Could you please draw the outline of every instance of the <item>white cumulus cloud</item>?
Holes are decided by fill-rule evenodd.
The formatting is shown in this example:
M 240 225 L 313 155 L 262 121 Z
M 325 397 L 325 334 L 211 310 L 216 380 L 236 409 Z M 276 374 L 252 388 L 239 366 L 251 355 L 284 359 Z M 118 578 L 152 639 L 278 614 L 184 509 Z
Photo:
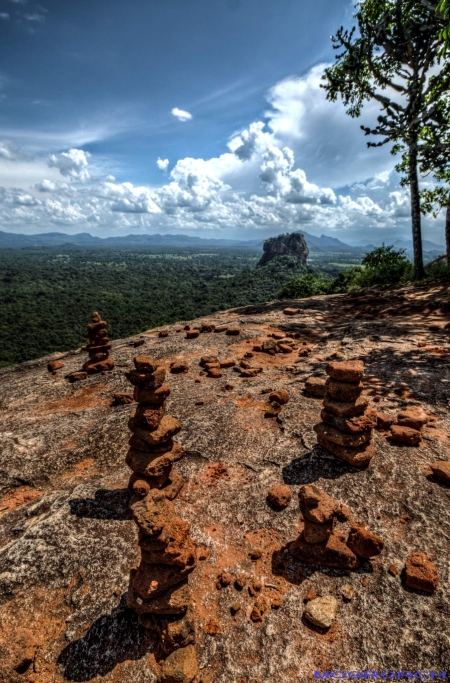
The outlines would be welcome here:
M 176 107 L 171 110 L 172 115 L 181 121 L 187 121 L 192 119 L 192 114 L 184 110 L 183 110 Z
M 0 20 L 4 20 L 8 21 L 10 18 L 10 17 L 9 13 L 5 12 L 0 12 Z
M 158 168 L 163 171 L 167 170 L 169 164 L 169 160 L 168 159 L 164 159 L 158 158 L 156 163 Z
M 86 181 L 91 177 L 87 168 L 90 155 L 89 153 L 79 149 L 73 148 L 65 152 L 58 154 L 52 154 L 49 156 L 48 163 L 49 167 L 57 168 L 63 176 L 69 177 L 77 180 Z
M 375 239 L 377 235 L 409 234 L 410 226 L 408 190 L 400 187 L 398 175 L 392 170 L 395 163 L 388 153 L 367 149 L 358 123 L 348 117 L 341 105 L 328 103 L 319 82 L 323 67 L 314 67 L 305 76 L 283 80 L 268 92 L 269 109 L 264 120 L 253 121 L 224 141 L 223 154 L 207 159 L 190 157 L 178 159 L 170 171 L 168 159 L 159 157 L 156 162 L 158 168 L 168 174 L 160 187 L 136 186 L 128 182 L 119 182 L 111 175 L 101 174 L 102 163 L 76 147 L 48 156 L 48 167 L 43 167 L 41 154 L 32 162 L 23 161 L 24 152 L 7 141 L 0 142 L 0 190 L 0 224 L 13 229 L 38 229 L 65 226 L 74 229 L 129 233 L 137 230 L 191 232 L 207 230 L 212 234 L 238 234 L 244 237 L 302 230 L 318 234 L 327 233 L 356 242 L 364 238 Z M 28 176 L 32 181 L 11 187 L 14 169 L 26 164 L 34 169 Z M 436 230 L 434 234 L 426 233 L 429 238 L 442 242 L 442 223 L 424 219 L 424 227 Z M 375 112 L 368 107 L 365 114 L 372 116 Z
M 38 191 L 43 192 L 52 192 L 56 190 L 57 189 L 57 185 L 53 181 L 46 179 L 45 179 L 35 185 L 35 187 Z

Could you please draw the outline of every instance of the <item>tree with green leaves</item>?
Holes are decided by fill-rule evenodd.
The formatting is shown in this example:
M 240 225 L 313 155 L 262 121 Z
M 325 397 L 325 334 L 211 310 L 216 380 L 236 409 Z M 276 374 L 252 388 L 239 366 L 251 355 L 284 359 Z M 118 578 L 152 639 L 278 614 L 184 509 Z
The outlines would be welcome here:
M 434 186 L 422 189 L 420 193 L 421 199 L 421 211 L 423 215 L 432 214 L 435 218 L 445 209 L 445 234 L 447 262 L 450 267 L 450 94 L 444 94 L 439 100 L 434 121 L 423 127 L 420 133 L 418 150 L 419 168 L 421 175 L 426 178 L 430 177 L 437 182 Z M 396 167 L 397 171 L 404 174 L 400 182 L 403 186 L 407 184 L 407 171 L 409 166 L 408 153 L 400 144 L 398 148 L 403 150 L 402 160 Z
M 391 143 L 394 154 L 404 147 L 407 151 L 407 182 L 410 188 L 412 229 L 414 256 L 414 277 L 420 280 L 424 275 L 421 228 L 421 209 L 418 172 L 420 136 L 424 127 L 435 121 L 441 99 L 450 87 L 450 64 L 442 57 L 443 43 L 442 32 L 445 28 L 445 19 L 439 10 L 440 2 L 433 0 L 363 0 L 357 6 L 355 17 L 358 26 L 348 30 L 341 27 L 332 38 L 334 49 L 340 50 L 334 65 L 325 70 L 324 77 L 328 100 L 335 101 L 340 96 L 347 107 L 347 113 L 353 117 L 360 117 L 365 101 L 374 100 L 379 103 L 381 112 L 375 126 L 361 126 L 366 135 L 383 136 L 380 142 L 367 142 L 369 147 L 376 147 Z M 440 67 L 438 73 L 434 73 L 437 63 Z
M 440 36 L 444 43 L 443 49 L 445 54 L 445 51 L 450 51 L 450 0 L 442 0 L 438 5 L 437 11 L 440 12 L 445 22 L 445 26 L 441 29 Z

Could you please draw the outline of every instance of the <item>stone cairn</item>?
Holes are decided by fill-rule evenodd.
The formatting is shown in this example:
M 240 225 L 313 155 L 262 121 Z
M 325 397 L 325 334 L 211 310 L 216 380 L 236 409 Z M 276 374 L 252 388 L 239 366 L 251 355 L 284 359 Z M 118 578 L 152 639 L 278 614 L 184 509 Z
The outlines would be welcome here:
M 360 560 L 368 560 L 380 554 L 384 546 L 383 540 L 379 537 L 353 521 L 350 512 L 346 506 L 341 504 L 315 485 L 305 485 L 300 488 L 299 494 L 300 508 L 303 519 L 303 525 L 297 539 L 288 545 L 289 552 L 296 558 L 306 563 L 314 565 L 354 569 L 360 566 Z M 351 527 L 347 539 L 345 534 L 336 528 L 336 519 L 348 521 Z
M 325 370 L 328 376 L 321 415 L 322 422 L 314 426 L 319 444 L 337 457 L 356 467 L 362 467 L 367 466 L 375 453 L 372 439 L 376 418 L 372 413 L 366 413 L 368 402 L 366 398 L 361 395 L 363 388 L 362 379 L 364 375 L 364 366 L 362 361 L 335 361 L 328 364 Z
M 173 417 L 165 415 L 165 402 L 170 393 L 169 387 L 164 383 L 166 372 L 159 362 L 145 356 L 137 356 L 134 360 L 135 369 L 126 373 L 127 378 L 134 386 L 134 398 L 139 405 L 130 414 L 129 427 L 133 434 L 130 439 L 126 462 L 133 472 L 129 482 L 131 512 L 138 527 L 141 558 L 139 566 L 131 571 L 127 606 L 137 612 L 140 624 L 156 633 L 160 639 L 162 650 L 167 657 L 163 665 L 161 681 L 183 680 L 187 682 L 192 681 L 198 670 L 194 645 L 195 639 L 194 609 L 188 579 L 197 562 L 196 544 L 190 537 L 190 524 L 176 516 L 173 502 L 184 484 L 183 478 L 173 470 L 173 464 L 185 456 L 180 444 L 174 442 L 173 437 L 181 430 L 181 424 Z M 183 678 L 172 678 L 174 671 L 183 672 Z
M 114 367 L 114 360 L 108 356 L 111 349 L 111 344 L 107 334 L 107 322 L 102 320 L 98 312 L 94 312 L 91 317 L 91 321 L 88 325 L 88 332 L 89 344 L 84 349 L 89 353 L 89 360 L 83 366 L 83 370 L 89 374 L 93 374 L 105 371 L 111 371 Z

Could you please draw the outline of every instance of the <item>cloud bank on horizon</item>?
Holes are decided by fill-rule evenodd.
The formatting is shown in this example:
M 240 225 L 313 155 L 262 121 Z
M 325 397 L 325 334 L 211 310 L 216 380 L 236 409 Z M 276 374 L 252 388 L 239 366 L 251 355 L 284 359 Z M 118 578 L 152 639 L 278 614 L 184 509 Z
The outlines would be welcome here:
M 320 84 L 324 65 L 316 65 L 303 76 L 283 79 L 267 92 L 267 110 L 242 130 L 231 135 L 221 155 L 204 159 L 189 157 L 171 160 L 159 157 L 149 161 L 162 172 L 161 185 L 136 185 L 125 180 L 120 182 L 103 168 L 95 154 L 76 147 L 33 158 L 12 140 L 0 140 L 0 229 L 27 232 L 36 232 L 56 229 L 71 232 L 87 231 L 101 235 L 136 232 L 179 232 L 248 238 L 304 229 L 317 234 L 327 233 L 351 240 L 372 238 L 374 230 L 388 239 L 393 233 L 409 235 L 409 192 L 399 186 L 399 179 L 393 170 L 394 163 L 387 150 L 367 149 L 358 123 L 348 117 L 341 105 L 327 102 Z M 440 223 L 430 220 L 425 226 L 427 236 L 442 242 Z M 182 123 L 193 119 L 189 112 L 174 107 L 171 114 Z M 378 113 L 376 106 L 369 102 L 363 116 L 373 119 Z M 18 186 L 4 182 L 8 178 L 17 179 L 21 174 L 25 180 Z

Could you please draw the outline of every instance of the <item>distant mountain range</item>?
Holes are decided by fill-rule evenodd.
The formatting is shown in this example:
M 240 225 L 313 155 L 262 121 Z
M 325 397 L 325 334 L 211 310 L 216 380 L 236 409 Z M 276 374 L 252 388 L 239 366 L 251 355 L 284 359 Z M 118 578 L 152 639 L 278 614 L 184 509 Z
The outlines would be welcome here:
M 240 248 L 261 251 L 265 240 L 210 239 L 184 235 L 158 234 L 149 234 L 108 237 L 104 238 L 93 236 L 88 233 L 80 233 L 72 235 L 58 232 L 54 232 L 30 235 L 5 232 L 0 231 L 0 249 L 59 246 L 68 245 L 91 247 L 116 247 L 120 246 L 149 247 L 159 247 Z M 311 251 L 336 252 L 349 251 L 358 254 L 363 254 L 374 248 L 373 244 L 362 242 L 354 246 L 349 245 L 336 238 L 325 235 L 318 237 L 303 231 L 299 231 L 303 234 Z M 445 252 L 445 247 L 424 239 L 423 246 L 425 251 L 441 253 Z M 395 248 L 404 248 L 408 252 L 412 251 L 412 240 L 396 239 L 393 244 Z
M 409 251 L 413 249 L 413 244 L 412 240 L 408 240 L 403 238 L 397 238 L 392 242 L 385 240 L 385 244 L 391 244 L 397 249 L 405 249 Z M 424 251 L 434 251 L 445 252 L 445 246 L 441 244 L 438 244 L 428 240 L 422 240 L 422 243 Z M 365 248 L 369 250 L 381 245 L 381 242 L 376 242 L 375 245 L 367 240 L 361 240 L 356 246 Z

